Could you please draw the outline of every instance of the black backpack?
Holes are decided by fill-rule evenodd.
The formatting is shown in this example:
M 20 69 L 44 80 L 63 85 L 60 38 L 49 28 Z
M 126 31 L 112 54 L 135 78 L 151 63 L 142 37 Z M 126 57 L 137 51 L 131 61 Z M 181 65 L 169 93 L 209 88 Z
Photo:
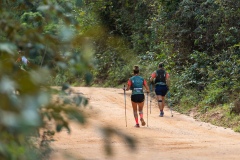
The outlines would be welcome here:
M 161 82 L 166 83 L 166 74 L 165 70 L 161 69 L 157 70 L 156 73 L 155 84 Z

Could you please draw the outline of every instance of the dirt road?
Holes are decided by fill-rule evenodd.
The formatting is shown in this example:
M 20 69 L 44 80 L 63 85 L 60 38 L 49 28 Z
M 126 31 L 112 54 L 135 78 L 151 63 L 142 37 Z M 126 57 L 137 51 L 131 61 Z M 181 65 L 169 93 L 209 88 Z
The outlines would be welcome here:
M 95 88 L 75 87 L 74 90 L 81 93 L 90 99 L 90 106 L 85 109 L 91 116 L 88 126 L 80 126 L 73 122 L 69 125 L 72 131 L 69 135 L 66 130 L 56 134 L 54 137 L 55 141 L 51 142 L 53 152 L 50 159 L 53 160 L 69 160 L 71 156 L 77 159 L 96 160 L 156 160 L 160 159 L 165 160 L 233 160 L 240 160 L 240 133 L 234 133 L 232 130 L 214 126 L 207 123 L 197 121 L 190 117 L 174 112 L 173 111 L 174 116 L 171 118 L 170 110 L 166 108 L 164 117 L 159 117 L 159 111 L 154 99 L 151 104 L 151 115 L 150 112 L 150 101 L 148 104 L 148 126 L 137 128 L 134 127 L 135 123 L 132 111 L 130 97 L 130 92 L 127 92 L 126 98 L 127 118 L 127 128 L 125 121 L 125 110 L 123 90 L 121 89 L 105 88 Z M 135 137 L 138 142 L 138 147 L 136 151 L 129 150 L 126 143 L 118 138 L 117 136 L 112 139 L 111 143 L 114 148 L 114 157 L 109 157 L 104 154 L 103 140 L 98 128 L 105 125 L 110 125 L 122 132 L 126 133 Z M 147 122 L 147 104 L 145 101 L 144 114 L 144 118 Z

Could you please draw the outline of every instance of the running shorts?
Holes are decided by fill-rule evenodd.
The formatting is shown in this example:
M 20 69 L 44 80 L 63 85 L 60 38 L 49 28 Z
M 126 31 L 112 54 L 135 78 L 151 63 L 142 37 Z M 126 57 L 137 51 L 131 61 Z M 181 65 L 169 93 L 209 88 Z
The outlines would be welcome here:
M 156 85 L 155 87 L 155 91 L 156 95 L 158 95 L 165 96 L 168 91 L 168 89 L 167 85 Z
M 144 94 L 133 94 L 135 95 L 131 95 L 131 101 L 136 102 L 134 103 L 139 103 L 143 102 L 145 98 Z

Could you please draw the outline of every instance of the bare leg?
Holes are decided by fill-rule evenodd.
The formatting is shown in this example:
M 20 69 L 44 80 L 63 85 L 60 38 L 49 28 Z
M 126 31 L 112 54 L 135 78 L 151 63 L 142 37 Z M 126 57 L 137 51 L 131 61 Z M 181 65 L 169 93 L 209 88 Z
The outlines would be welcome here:
M 143 118 L 143 110 L 144 102 L 140 102 L 142 103 L 138 103 L 139 111 L 140 119 L 142 126 L 146 126 L 144 125 L 146 124 Z
M 158 95 L 157 94 L 157 99 L 159 110 L 162 110 L 162 96 Z
M 157 99 L 160 112 L 160 116 L 162 117 L 164 113 L 163 111 L 165 103 L 165 97 L 160 95 L 157 95 Z
M 133 102 L 132 101 L 133 112 L 136 123 L 136 124 L 140 124 L 138 122 L 138 118 L 137 107 L 137 103 Z
M 143 110 L 144 102 L 140 102 L 142 103 L 138 103 L 139 110 L 139 114 L 141 112 L 143 112 Z
M 164 110 L 165 104 L 165 98 L 166 97 L 162 96 L 162 110 Z

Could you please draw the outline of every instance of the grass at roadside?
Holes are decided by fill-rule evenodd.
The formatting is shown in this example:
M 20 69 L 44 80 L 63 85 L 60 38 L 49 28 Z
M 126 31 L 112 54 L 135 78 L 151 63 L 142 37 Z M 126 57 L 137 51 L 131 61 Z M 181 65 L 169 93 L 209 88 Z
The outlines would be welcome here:
M 205 106 L 200 109 L 200 107 L 195 107 L 190 110 L 189 109 L 187 114 L 190 115 L 191 112 L 194 112 L 193 117 L 204 122 L 210 123 L 214 125 L 232 129 L 236 132 L 240 132 L 240 115 L 233 113 L 231 113 L 230 105 L 218 105 L 220 106 L 215 106 L 214 108 L 206 106 Z M 186 110 L 184 108 L 184 114 L 186 114 Z

